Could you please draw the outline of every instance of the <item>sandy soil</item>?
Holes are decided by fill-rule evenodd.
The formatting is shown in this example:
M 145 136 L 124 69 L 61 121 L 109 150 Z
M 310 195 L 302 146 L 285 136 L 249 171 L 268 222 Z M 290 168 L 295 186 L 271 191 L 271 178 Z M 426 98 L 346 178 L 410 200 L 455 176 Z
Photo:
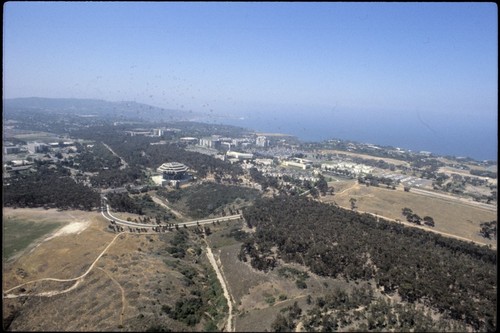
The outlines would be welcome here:
M 13 218 L 24 219 L 32 222 L 39 223 L 57 222 L 63 225 L 50 234 L 40 240 L 36 241 L 15 256 L 16 259 L 24 253 L 31 252 L 45 242 L 60 236 L 72 234 L 79 234 L 90 226 L 97 219 L 101 216 L 98 212 L 88 212 L 76 210 L 70 210 L 60 211 L 56 209 L 30 208 L 18 208 L 16 209 L 3 207 L 3 219 Z
M 79 233 L 87 228 L 89 224 L 89 222 L 73 222 L 63 227 L 58 230 L 52 235 L 45 239 L 44 241 L 47 241 L 56 237 L 67 234 L 72 234 L 74 233 L 79 234 Z

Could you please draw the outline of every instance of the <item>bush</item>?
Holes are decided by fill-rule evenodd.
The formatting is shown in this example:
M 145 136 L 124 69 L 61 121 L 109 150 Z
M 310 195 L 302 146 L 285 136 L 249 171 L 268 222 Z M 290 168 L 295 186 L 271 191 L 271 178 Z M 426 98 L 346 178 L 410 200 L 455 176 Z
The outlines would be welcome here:
M 307 288 L 307 284 L 302 280 L 296 280 L 296 284 L 297 288 L 301 289 L 305 289 Z

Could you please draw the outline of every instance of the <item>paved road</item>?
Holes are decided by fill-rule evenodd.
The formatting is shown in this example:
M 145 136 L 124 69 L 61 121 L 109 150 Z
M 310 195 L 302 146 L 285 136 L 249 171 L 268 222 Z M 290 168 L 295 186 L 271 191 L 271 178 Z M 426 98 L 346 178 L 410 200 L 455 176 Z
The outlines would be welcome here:
M 111 214 L 110 210 L 110 206 L 106 203 L 106 209 L 102 208 L 101 213 L 105 219 L 109 221 L 113 221 L 117 224 L 124 225 L 131 227 L 150 228 L 154 228 L 160 226 L 164 226 L 164 224 L 150 224 L 138 223 L 130 221 L 123 220 L 116 217 Z M 187 227 L 207 224 L 215 222 L 220 222 L 236 220 L 243 218 L 241 214 L 237 214 L 233 215 L 208 219 L 204 219 L 178 223 L 179 227 L 187 226 Z
M 419 225 L 402 220 L 398 220 L 378 214 L 373 213 L 365 211 L 355 210 L 359 213 L 363 214 L 363 213 L 371 215 L 375 217 L 384 219 L 390 221 L 405 225 L 405 226 L 417 228 L 427 231 L 443 235 L 444 236 L 461 240 L 468 242 L 472 242 L 481 245 L 489 245 L 489 244 L 481 242 L 467 238 L 452 234 L 437 230 L 430 227 L 422 226 L 424 225 Z M 348 207 L 343 207 L 339 205 L 339 207 L 348 210 Z
M 451 201 L 455 201 L 460 203 L 470 205 L 479 208 L 492 211 L 497 211 L 497 209 L 496 205 L 492 205 L 484 203 L 472 201 L 467 199 L 449 195 L 429 191 L 420 189 L 412 188 L 409 193 L 416 193 L 422 195 L 424 195 L 436 198 Z

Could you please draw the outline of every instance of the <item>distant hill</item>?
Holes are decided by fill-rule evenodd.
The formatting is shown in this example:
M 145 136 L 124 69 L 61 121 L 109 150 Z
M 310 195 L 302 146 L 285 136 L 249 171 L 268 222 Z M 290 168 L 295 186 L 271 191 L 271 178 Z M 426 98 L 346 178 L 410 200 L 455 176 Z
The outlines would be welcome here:
M 51 98 L 30 97 L 24 98 L 3 99 L 3 106 L 4 114 L 12 112 L 34 111 L 38 110 L 46 112 L 63 113 L 78 115 L 91 115 L 108 118 L 138 119 L 150 121 L 173 121 L 190 120 L 198 118 L 203 115 L 196 113 L 170 109 L 165 109 L 132 101 L 128 101 L 112 102 L 103 100 L 93 99 L 59 98 Z

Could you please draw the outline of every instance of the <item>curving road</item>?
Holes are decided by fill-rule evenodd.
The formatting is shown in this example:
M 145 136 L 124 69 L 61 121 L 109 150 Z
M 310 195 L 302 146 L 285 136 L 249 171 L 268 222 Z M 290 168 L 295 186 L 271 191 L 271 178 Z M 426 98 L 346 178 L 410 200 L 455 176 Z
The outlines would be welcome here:
M 117 218 L 111 214 L 110 210 L 110 206 L 106 203 L 106 210 L 102 207 L 101 212 L 102 216 L 109 221 L 114 221 L 115 223 L 132 227 L 151 228 L 155 228 L 159 226 L 164 226 L 164 224 L 150 224 L 138 223 Z M 179 223 L 177 223 L 180 227 L 187 226 L 187 227 L 207 224 L 215 222 L 220 222 L 236 220 L 243 218 L 241 214 L 237 214 L 235 215 L 206 219 L 197 220 Z

